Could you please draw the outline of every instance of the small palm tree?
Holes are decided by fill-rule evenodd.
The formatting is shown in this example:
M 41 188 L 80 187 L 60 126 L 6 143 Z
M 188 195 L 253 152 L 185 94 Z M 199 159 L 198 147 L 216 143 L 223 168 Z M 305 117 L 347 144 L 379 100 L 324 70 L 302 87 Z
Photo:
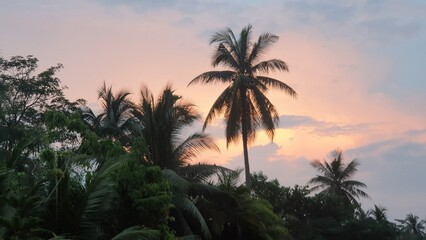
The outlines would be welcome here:
M 126 91 L 122 90 L 116 94 L 113 94 L 112 87 L 107 87 L 105 83 L 98 91 L 98 97 L 101 101 L 102 108 L 101 112 L 98 116 L 89 108 L 83 108 L 83 113 L 82 115 L 84 120 L 96 133 L 102 137 L 106 137 L 114 140 L 118 140 L 123 144 L 129 144 L 129 135 L 136 130 L 132 113 L 134 105 L 128 98 L 130 93 Z
M 374 205 L 374 209 L 369 210 L 367 213 L 367 215 L 371 216 L 378 222 L 387 221 L 387 218 L 386 213 L 387 209 L 385 207 Z
M 172 169 L 178 171 L 179 168 L 189 163 L 199 152 L 209 149 L 220 151 L 211 137 L 204 133 L 194 133 L 185 139 L 181 138 L 182 131 L 201 117 L 196 111 L 193 104 L 183 101 L 181 96 L 175 94 L 170 85 L 167 85 L 156 102 L 152 94 L 147 87 L 143 87 L 141 91 L 141 102 L 134 114 L 141 125 L 142 132 L 149 149 L 149 153 L 148 160 L 152 163 L 164 168 Z
M 351 179 L 358 169 L 359 163 L 356 159 L 353 160 L 346 165 L 343 161 L 342 151 L 337 150 L 332 153 L 333 158 L 330 163 L 326 161 L 322 162 L 318 160 L 313 161 L 311 164 L 320 174 L 313 178 L 307 183 L 312 184 L 317 184 L 309 190 L 313 191 L 322 190 L 321 193 L 330 194 L 342 197 L 346 203 L 352 203 L 356 207 L 360 206 L 357 200 L 361 197 L 369 198 L 369 195 L 361 189 L 367 187 L 364 183 Z
M 276 88 L 281 90 L 293 97 L 297 96 L 296 92 L 288 85 L 276 79 L 259 75 L 263 73 L 268 73 L 275 70 L 288 71 L 287 65 L 284 61 L 277 59 L 273 59 L 262 61 L 260 59 L 267 49 L 278 40 L 278 36 L 268 33 L 261 34 L 256 42 L 251 42 L 252 26 L 250 25 L 242 29 L 238 40 L 231 29 L 215 33 L 211 39 L 210 44 L 217 43 L 218 46 L 213 56 L 212 63 L 213 67 L 222 65 L 230 69 L 230 70 L 204 72 L 192 80 L 188 85 L 198 83 L 209 84 L 218 82 L 222 83 L 229 84 L 213 104 L 206 118 L 203 129 L 218 115 L 223 114 L 226 120 L 226 136 L 227 144 L 238 141 L 240 135 L 242 136 L 244 159 L 246 187 L 250 188 L 250 171 L 248 153 L 248 143 L 255 139 L 256 130 L 263 128 L 272 140 L 275 132 L 275 126 L 278 124 L 279 116 L 274 106 L 265 95 L 269 88 Z
M 425 230 L 425 228 L 426 220 L 419 220 L 419 217 L 414 215 L 415 214 L 409 213 L 411 214 L 407 214 L 406 218 L 402 220 L 400 219 L 395 219 L 396 221 L 400 223 L 400 228 L 403 232 L 415 235 L 416 236 L 422 236 L 426 235 Z

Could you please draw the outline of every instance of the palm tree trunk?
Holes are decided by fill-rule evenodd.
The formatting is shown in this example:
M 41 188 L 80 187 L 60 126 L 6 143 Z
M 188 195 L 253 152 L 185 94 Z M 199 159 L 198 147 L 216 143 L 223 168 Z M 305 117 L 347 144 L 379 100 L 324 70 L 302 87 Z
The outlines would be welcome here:
M 245 133 L 243 129 L 243 145 L 244 158 L 245 172 L 245 176 L 246 186 L 249 190 L 251 188 L 250 173 L 249 159 L 248 154 L 247 137 L 247 133 L 246 131 Z M 245 125 L 244 123 L 243 126 Z M 244 127 L 242 128 L 244 129 Z
M 242 135 L 243 147 L 245 175 L 245 179 L 246 187 L 251 190 L 250 171 L 249 161 L 248 150 L 248 125 L 247 127 L 248 122 L 248 118 L 247 114 L 249 114 L 248 111 L 247 104 L 246 91 L 244 88 L 242 92 L 241 90 L 242 110 Z

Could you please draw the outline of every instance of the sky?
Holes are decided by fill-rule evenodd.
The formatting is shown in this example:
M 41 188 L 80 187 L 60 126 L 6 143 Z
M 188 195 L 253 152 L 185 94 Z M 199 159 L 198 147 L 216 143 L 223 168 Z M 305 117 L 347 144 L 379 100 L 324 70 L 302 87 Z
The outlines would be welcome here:
M 273 143 L 261 132 L 249 148 L 251 171 L 263 171 L 270 179 L 277 178 L 283 186 L 305 185 L 316 173 L 309 163 L 313 160 L 329 159 L 329 153 L 336 149 L 343 150 L 346 161 L 357 158 L 361 165 L 354 178 L 367 184 L 366 192 L 372 197 L 361 201 L 366 210 L 375 204 L 387 207 L 389 220 L 404 218 L 406 214 L 413 213 L 421 218 L 426 218 L 426 67 L 426 1 L 420 0 L 279 0 L 217 1 L 213 0 L 151 1 L 121 0 L 66 1 L 46 0 L 0 0 L 0 57 L 7 58 L 17 55 L 35 55 L 39 60 L 40 70 L 61 63 L 65 66 L 58 75 L 64 85 L 68 86 L 66 96 L 72 100 L 84 98 L 92 108 L 99 108 L 96 91 L 104 82 L 115 90 L 126 89 L 132 93 L 132 100 L 138 102 L 140 86 L 145 83 L 156 96 L 169 82 L 185 100 L 195 103 L 203 118 L 225 86 L 220 84 L 186 86 L 197 74 L 214 69 L 210 62 L 214 47 L 208 44 L 211 34 L 229 27 L 237 33 L 246 25 L 252 24 L 255 38 L 261 33 L 270 32 L 281 37 L 264 55 L 264 59 L 283 59 L 289 66 L 290 72 L 269 74 L 291 86 L 299 95 L 294 99 L 277 90 L 271 90 L 267 95 L 280 114 L 280 121 Z M 226 146 L 223 121 L 219 119 L 205 130 L 213 136 L 222 152 L 206 152 L 200 155 L 198 161 L 220 164 L 232 168 L 243 167 L 242 143 Z M 201 131 L 201 120 L 186 132 Z

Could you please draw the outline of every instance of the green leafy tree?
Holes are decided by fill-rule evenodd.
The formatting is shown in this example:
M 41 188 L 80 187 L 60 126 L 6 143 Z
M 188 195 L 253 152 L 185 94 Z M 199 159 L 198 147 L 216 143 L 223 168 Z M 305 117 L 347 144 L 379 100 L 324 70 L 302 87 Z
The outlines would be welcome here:
M 390 240 L 399 239 L 397 230 L 392 223 L 385 221 L 378 222 L 371 218 L 368 218 L 363 220 L 357 219 L 351 219 L 346 222 L 342 226 L 335 230 L 329 239 L 333 239 L 364 240 Z
M 123 165 L 113 173 L 113 177 L 117 196 L 114 201 L 112 211 L 113 220 L 108 222 L 106 228 L 112 237 L 118 230 L 122 230 L 134 226 L 143 226 L 151 229 L 155 229 L 162 233 L 163 239 L 170 239 L 174 236 L 168 226 L 170 208 L 172 207 L 172 193 L 170 185 L 158 166 L 152 167 L 148 167 L 141 164 L 141 160 L 134 160 L 128 159 Z
M 257 173 L 256 172 L 251 175 L 251 182 L 252 186 L 251 191 L 254 197 L 263 199 L 268 201 L 273 207 L 274 212 L 282 216 L 286 202 L 286 197 L 290 189 L 285 187 L 281 186 L 277 179 L 269 180 L 268 181 L 268 177 L 261 172 Z
M 33 126 L 39 124 L 42 120 L 42 115 L 47 109 L 51 109 L 57 107 L 56 103 L 65 101 L 63 93 L 64 87 L 60 86 L 60 81 L 55 75 L 62 67 L 61 63 L 37 74 L 35 72 L 38 66 L 38 59 L 32 56 L 23 57 L 19 56 L 15 56 L 9 60 L 0 58 L 0 84 L 1 88 L 6 89 L 3 93 L 2 101 L 0 101 L 0 107 L 3 111 L 1 122 L 2 126 L 16 127 L 29 126 Z
M 252 197 L 249 190 L 244 186 L 239 186 L 239 177 L 241 170 L 235 171 L 219 171 L 216 185 L 227 194 L 221 197 L 221 201 L 209 204 L 203 208 L 209 218 L 213 219 L 210 224 L 213 229 L 221 230 L 219 239 L 292 239 L 281 218 L 273 212 L 272 206 L 265 200 Z
M 357 170 L 358 170 L 359 162 L 355 159 L 351 161 L 346 165 L 343 161 L 342 151 L 337 150 L 332 153 L 332 158 L 330 163 L 326 161 L 322 162 L 318 160 L 313 161 L 311 164 L 320 174 L 310 180 L 308 184 L 317 184 L 311 188 L 311 191 L 321 190 L 321 194 L 327 194 L 341 197 L 345 204 L 348 205 L 352 204 L 355 207 L 359 207 L 358 199 L 361 197 L 369 198 L 369 195 L 361 189 L 368 187 L 363 183 L 352 179 Z
M 76 103 L 69 102 L 63 95 L 63 89 L 66 87 L 61 86 L 60 80 L 56 77 L 56 73 L 62 68 L 61 64 L 49 68 L 39 73 L 36 73 L 38 66 L 38 59 L 32 56 L 22 57 L 18 55 L 9 59 L 0 58 L 0 161 L 5 161 L 8 167 L 12 167 L 24 171 L 23 166 L 32 166 L 31 159 L 34 155 L 42 146 L 47 144 L 44 138 L 45 134 L 44 129 L 44 120 L 45 112 L 49 110 L 74 111 Z
M 198 83 L 209 84 L 218 82 L 222 83 L 229 84 L 216 100 L 210 110 L 206 118 L 203 129 L 219 114 L 223 114 L 226 121 L 226 136 L 227 144 L 238 141 L 241 134 L 242 138 L 244 156 L 245 176 L 246 186 L 250 188 L 250 172 L 248 152 L 248 144 L 255 139 L 256 130 L 263 128 L 272 140 L 275 132 L 275 127 L 278 123 L 279 119 L 279 115 L 274 106 L 265 95 L 269 88 L 276 88 L 281 90 L 293 97 L 297 96 L 296 92 L 288 85 L 276 79 L 259 75 L 260 74 L 276 70 L 288 71 L 287 64 L 283 61 L 278 59 L 262 60 L 260 59 L 269 47 L 278 40 L 278 36 L 268 33 L 261 34 L 256 42 L 251 42 L 252 32 L 252 26 L 248 25 L 247 27 L 243 28 L 238 39 L 234 35 L 233 31 L 229 29 L 215 33 L 212 37 L 210 43 L 218 45 L 213 57 L 212 62 L 213 68 L 221 64 L 231 70 L 210 71 L 201 74 L 192 80 L 188 85 Z

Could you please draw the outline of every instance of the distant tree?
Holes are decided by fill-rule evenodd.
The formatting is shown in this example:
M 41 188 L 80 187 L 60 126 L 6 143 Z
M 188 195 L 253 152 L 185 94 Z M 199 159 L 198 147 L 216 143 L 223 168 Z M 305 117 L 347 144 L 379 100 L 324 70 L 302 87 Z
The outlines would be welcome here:
M 425 228 L 426 220 L 422 220 L 417 216 L 411 213 L 407 215 L 405 219 L 396 219 L 396 220 L 399 224 L 398 226 L 401 231 L 406 234 L 414 237 L 418 239 L 421 239 L 421 237 L 425 236 Z
M 266 200 L 272 205 L 274 212 L 283 217 L 285 205 L 292 203 L 287 202 L 286 199 L 290 190 L 291 189 L 281 186 L 277 179 L 269 180 L 268 177 L 261 172 L 256 172 L 251 175 L 251 185 L 252 183 L 251 192 L 254 197 Z
M 369 215 L 373 217 L 377 222 L 387 221 L 387 218 L 386 213 L 387 209 L 385 207 L 374 205 L 374 208 L 368 211 L 367 215 Z
M 359 207 L 358 199 L 361 197 L 369 198 L 369 195 L 361 189 L 368 187 L 363 183 L 352 179 L 353 175 L 356 173 L 359 162 L 355 159 L 350 162 L 346 165 L 343 161 L 342 151 L 337 150 L 332 153 L 332 158 L 330 162 L 324 161 L 323 163 L 317 159 L 310 164 L 321 174 L 313 178 L 307 183 L 312 184 L 317 184 L 311 188 L 311 191 L 321 190 L 321 194 L 329 194 L 341 197 L 346 204 L 351 204 L 355 207 Z
M 229 29 L 215 33 L 212 37 L 210 43 L 217 43 L 218 46 L 213 56 L 212 63 L 213 67 L 220 65 L 230 68 L 230 70 L 216 71 L 211 71 L 203 73 L 192 80 L 188 85 L 198 83 L 209 84 L 218 82 L 228 84 L 228 86 L 215 101 L 206 118 L 203 129 L 218 115 L 223 113 L 226 121 L 226 138 L 227 144 L 238 141 L 240 135 L 242 135 L 246 186 L 250 189 L 250 172 L 248 152 L 248 143 L 254 140 L 257 129 L 264 129 L 270 138 L 273 139 L 275 131 L 275 127 L 278 123 L 279 117 L 274 105 L 269 101 L 265 94 L 270 88 L 276 88 L 282 90 L 289 95 L 293 97 L 297 96 L 296 92 L 288 85 L 276 79 L 259 75 L 262 73 L 268 73 L 275 70 L 282 71 L 288 71 L 287 64 L 281 60 L 277 59 L 273 59 L 262 61 L 260 59 L 269 47 L 278 40 L 278 36 L 268 33 L 261 34 L 256 42 L 251 42 L 252 32 L 252 26 L 249 25 L 243 28 L 238 39 L 235 36 L 233 31 Z

